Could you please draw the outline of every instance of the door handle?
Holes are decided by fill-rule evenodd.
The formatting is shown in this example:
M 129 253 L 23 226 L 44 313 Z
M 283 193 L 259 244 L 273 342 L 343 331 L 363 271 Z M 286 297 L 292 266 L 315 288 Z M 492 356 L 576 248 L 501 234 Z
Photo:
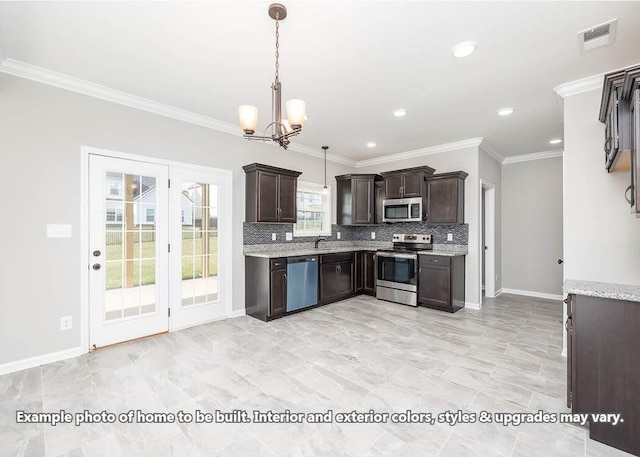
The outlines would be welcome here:
M 97 250 L 94 250 L 92 253 L 93 256 L 95 257 L 99 257 L 101 255 L 101 251 Z
M 632 192 L 633 188 L 633 185 L 629 185 L 626 190 L 624 195 L 625 197 L 625 199 L 629 205 L 633 206 L 634 205 L 633 196 L 633 191 L 631 194 L 631 198 L 627 197 L 627 195 L 631 189 Z
M 97 271 L 101 269 L 101 265 L 96 263 L 92 267 L 93 270 Z
M 562 259 L 558 259 L 557 262 L 559 264 L 563 264 L 563 260 Z

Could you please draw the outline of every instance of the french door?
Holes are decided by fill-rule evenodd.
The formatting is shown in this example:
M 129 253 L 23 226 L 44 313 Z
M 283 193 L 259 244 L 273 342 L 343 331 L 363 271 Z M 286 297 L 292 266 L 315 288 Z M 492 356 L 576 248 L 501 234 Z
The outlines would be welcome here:
M 169 209 L 168 176 L 168 166 L 108 157 L 89 155 L 89 244 L 90 248 L 89 297 L 89 345 L 94 348 L 167 331 L 169 326 L 168 309 L 168 264 L 168 227 Z

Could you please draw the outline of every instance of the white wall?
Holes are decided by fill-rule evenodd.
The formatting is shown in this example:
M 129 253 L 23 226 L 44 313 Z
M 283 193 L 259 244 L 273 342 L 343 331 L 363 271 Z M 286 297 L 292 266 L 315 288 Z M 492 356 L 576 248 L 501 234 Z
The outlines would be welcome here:
M 630 183 L 630 172 L 606 173 L 604 165 L 604 126 L 598 120 L 601 89 L 564 98 L 565 131 L 564 180 L 564 278 L 636 285 L 640 285 L 640 219 L 632 216 L 624 197 L 625 190 Z
M 563 256 L 563 237 L 562 195 L 563 172 L 562 156 L 537 160 L 504 164 L 502 168 L 503 193 L 502 198 L 502 242 L 503 288 L 558 296 L 562 295 L 563 268 L 556 261 Z
M 465 275 L 465 302 L 471 306 L 479 306 L 481 296 L 480 279 L 480 235 L 479 226 L 481 217 L 480 210 L 479 155 L 477 147 L 449 151 L 412 159 L 394 161 L 356 169 L 358 173 L 377 173 L 384 171 L 407 168 L 425 165 L 436 169 L 436 173 L 440 173 L 463 170 L 469 174 L 465 181 L 465 222 L 469 224 L 468 254 L 466 258 Z
M 302 171 L 301 180 L 320 183 L 324 180 L 322 160 L 256 142 L 250 143 L 242 138 L 18 78 L 0 74 L 0 169 L 3 173 L 0 188 L 4 213 L 17 216 L 2 219 L 0 243 L 0 364 L 80 347 L 80 308 L 87 305 L 80 298 L 80 223 L 81 145 L 231 170 L 233 174 L 233 279 L 233 310 L 244 309 L 244 259 L 242 255 L 242 229 L 245 201 L 245 175 L 241 165 L 256 162 Z M 46 239 L 45 228 L 48 223 L 72 224 L 73 237 L 69 239 Z M 353 172 L 351 168 L 329 162 L 327 168 L 328 176 Z M 59 332 L 59 318 L 65 315 L 72 315 L 74 329 L 64 332 Z

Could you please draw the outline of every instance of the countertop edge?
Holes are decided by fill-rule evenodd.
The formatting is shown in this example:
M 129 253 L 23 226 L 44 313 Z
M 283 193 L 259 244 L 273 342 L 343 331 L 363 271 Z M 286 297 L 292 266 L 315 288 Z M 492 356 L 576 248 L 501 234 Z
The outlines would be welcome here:
M 565 280 L 562 291 L 566 294 L 573 294 L 601 298 L 605 298 L 628 301 L 640 302 L 640 286 L 621 284 L 590 281 L 574 280 Z

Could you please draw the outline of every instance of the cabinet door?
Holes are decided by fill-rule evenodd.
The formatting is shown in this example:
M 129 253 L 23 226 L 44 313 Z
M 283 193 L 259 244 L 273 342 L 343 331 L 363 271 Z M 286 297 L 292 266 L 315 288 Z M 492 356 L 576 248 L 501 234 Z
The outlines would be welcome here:
M 363 289 L 364 293 L 375 294 L 375 252 L 364 251 L 363 285 Z
M 401 189 L 402 185 L 402 177 L 401 173 L 396 175 L 388 175 L 384 177 L 385 194 L 387 199 L 398 198 L 402 198 Z
M 326 303 L 337 297 L 337 263 L 329 263 L 327 264 L 320 264 L 320 303 Z
M 569 295 L 563 302 L 566 304 L 567 318 L 565 325 L 567 341 L 567 408 L 572 408 L 573 386 L 573 335 L 572 310 L 572 299 L 573 295 Z
M 276 270 L 270 272 L 270 304 L 269 315 L 273 317 L 279 315 L 286 313 L 286 269 Z
M 372 207 L 374 191 L 373 187 L 374 183 L 373 179 L 363 178 L 354 178 L 352 182 L 353 196 L 353 204 L 354 208 L 353 215 L 353 224 L 369 224 L 373 223 L 373 209 Z
M 424 178 L 422 172 L 415 172 L 413 173 L 409 173 L 403 174 L 403 184 L 402 194 L 403 198 L 421 197 L 423 192 L 423 186 Z
M 458 209 L 458 182 L 457 178 L 444 178 L 440 179 L 427 179 L 427 222 L 432 223 L 460 223 L 463 221 L 457 221 Z
M 364 262 L 365 252 L 361 251 L 355 253 L 355 293 L 362 292 L 364 286 L 364 272 L 365 274 L 364 266 Z
M 632 206 L 632 213 L 636 213 L 637 216 L 640 212 L 640 88 L 638 88 L 632 93 L 633 97 L 631 104 L 633 108 L 633 115 L 632 119 L 633 127 L 633 145 L 631 153 L 632 179 L 632 189 L 631 189 L 633 205 Z
M 376 224 L 383 224 L 383 202 L 386 197 L 385 192 L 384 181 L 377 181 L 374 183 L 375 193 L 375 220 Z
M 451 267 L 434 267 L 421 265 L 419 270 L 418 287 L 418 303 L 424 305 L 435 306 L 441 308 L 447 308 L 451 307 Z
M 296 205 L 297 178 L 284 175 L 279 175 L 279 222 L 290 222 L 295 223 L 297 219 Z
M 258 208 L 257 222 L 277 222 L 279 214 L 278 207 L 278 175 L 275 173 L 258 170 L 257 173 L 258 184 L 257 189 L 257 210 Z
M 349 295 L 353 294 L 354 290 L 354 261 L 346 261 L 344 262 L 339 262 L 337 265 L 337 294 L 341 296 L 345 295 Z

